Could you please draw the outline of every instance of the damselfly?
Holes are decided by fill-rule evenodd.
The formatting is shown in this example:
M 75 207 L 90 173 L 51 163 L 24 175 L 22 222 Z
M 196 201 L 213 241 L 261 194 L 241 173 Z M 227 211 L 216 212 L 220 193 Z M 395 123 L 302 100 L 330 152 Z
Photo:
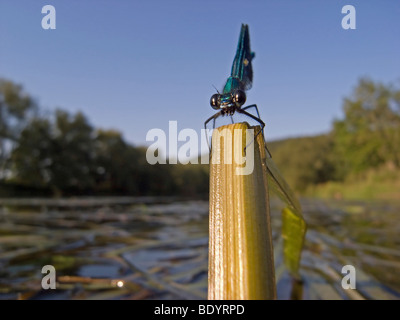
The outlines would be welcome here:
M 255 56 L 255 52 L 251 52 L 250 45 L 249 29 L 248 26 L 243 24 L 241 28 L 237 50 L 232 66 L 231 75 L 227 80 L 222 93 L 213 94 L 210 100 L 211 107 L 219 112 L 207 119 L 204 125 L 205 125 L 206 130 L 208 122 L 213 121 L 213 128 L 215 128 L 215 122 L 218 117 L 223 116 L 232 116 L 236 112 L 243 114 L 258 122 L 261 126 L 261 131 L 263 131 L 265 124 L 260 118 L 258 108 L 256 104 L 254 104 L 244 107 L 242 107 L 246 100 L 246 95 L 245 91 L 251 89 L 253 79 L 252 60 Z M 247 112 L 246 110 L 254 107 L 257 113 L 257 117 Z
M 242 107 L 246 101 L 246 91 L 252 87 L 253 77 L 252 61 L 255 56 L 254 52 L 251 52 L 249 30 L 248 25 L 242 24 L 236 54 L 232 66 L 231 73 L 226 82 L 222 93 L 213 94 L 210 100 L 210 104 L 212 108 L 219 111 L 204 122 L 206 130 L 208 122 L 213 121 L 213 128 L 215 128 L 216 119 L 221 116 L 231 116 L 233 122 L 232 116 L 236 113 L 242 114 L 254 120 L 261 126 L 261 130 L 257 134 L 261 132 L 264 138 L 264 131 L 265 123 L 261 120 L 258 108 L 256 104 Z M 297 224 L 299 232 L 286 235 L 288 242 L 286 247 L 290 251 L 294 250 L 291 254 L 294 260 L 294 256 L 300 257 L 301 249 L 306 229 L 306 225 L 302 216 L 301 207 L 298 200 L 272 160 L 272 157 L 264 141 L 267 156 L 265 160 L 265 165 L 268 178 L 269 184 L 283 201 L 289 206 L 290 214 L 285 216 L 289 224 Z M 290 268 L 293 273 L 297 273 L 298 265 L 299 261 L 292 261 L 290 264 L 295 264 Z M 257 116 L 245 111 L 253 107 L 257 114 Z

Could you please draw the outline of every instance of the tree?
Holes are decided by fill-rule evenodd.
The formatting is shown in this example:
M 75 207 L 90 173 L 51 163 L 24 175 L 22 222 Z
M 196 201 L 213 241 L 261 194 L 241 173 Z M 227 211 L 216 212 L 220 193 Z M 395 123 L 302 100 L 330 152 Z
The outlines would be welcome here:
M 335 180 L 336 176 L 336 170 L 333 152 L 333 143 L 331 135 L 321 135 L 313 137 L 306 137 L 290 139 L 274 142 L 269 144 L 273 159 L 290 185 L 297 191 L 304 192 L 308 186 L 323 183 L 331 180 Z
M 146 159 L 146 148 L 133 146 L 126 142 L 121 133 L 115 130 L 95 130 L 82 113 L 71 114 L 59 109 L 46 115 L 40 114 L 32 98 L 24 92 L 22 87 L 5 80 L 0 80 L 0 178 L 7 162 L 9 173 L 0 186 L 10 194 L 46 194 L 65 195 L 101 194 L 124 195 L 171 195 L 182 194 L 191 196 L 208 192 L 208 166 L 200 165 L 150 165 Z
M 59 194 L 73 190 L 76 192 L 86 192 L 94 187 L 94 166 L 95 158 L 93 134 L 93 129 L 83 114 L 78 112 L 77 114 L 71 115 L 64 111 L 57 109 L 52 119 L 34 118 L 22 131 L 17 147 L 13 150 L 11 159 L 13 163 L 14 180 L 20 183 L 40 187 L 47 186 L 51 188 L 55 194 Z
M 369 168 L 373 168 L 388 162 L 392 163 L 398 168 L 400 168 L 400 90 L 395 88 L 391 85 L 384 85 L 380 83 L 375 83 L 371 80 L 367 79 L 361 79 L 351 96 L 344 99 L 344 104 L 343 108 L 345 115 L 344 119 L 334 121 L 333 130 L 333 134 L 335 142 L 335 151 L 340 158 L 342 174 L 344 176 L 352 172 L 361 172 Z
M 34 101 L 29 95 L 24 92 L 22 87 L 4 79 L 0 79 L 0 179 L 4 177 L 4 172 L 7 168 L 10 151 L 18 140 L 22 129 L 31 116 L 38 110 Z
M 11 156 L 13 173 L 13 179 L 20 184 L 31 186 L 37 188 L 43 188 L 50 182 L 52 174 L 51 171 L 51 165 L 53 160 L 52 149 L 53 140 L 52 135 L 52 125 L 48 119 L 34 118 L 22 132 L 20 137 L 18 146 L 13 151 Z
M 93 171 L 93 165 L 95 161 L 94 143 L 93 139 L 94 135 L 93 127 L 89 124 L 87 119 L 81 112 L 71 115 L 62 110 L 56 110 L 56 114 L 54 136 L 52 147 L 53 158 L 51 166 L 52 172 L 52 185 L 60 190 L 67 189 L 73 189 L 82 191 L 89 190 L 94 186 Z
M 139 164 L 139 157 L 143 156 L 138 149 L 131 146 L 125 142 L 120 132 L 113 130 L 100 130 L 96 132 L 95 144 L 96 166 L 97 178 L 96 178 L 98 190 L 102 191 L 111 192 L 117 194 L 139 194 L 139 186 L 140 174 L 143 166 Z

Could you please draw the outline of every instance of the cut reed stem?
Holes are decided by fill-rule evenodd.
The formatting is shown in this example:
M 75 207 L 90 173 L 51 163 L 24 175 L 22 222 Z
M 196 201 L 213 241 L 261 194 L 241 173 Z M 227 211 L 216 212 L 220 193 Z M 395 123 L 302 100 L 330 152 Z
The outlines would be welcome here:
M 208 299 L 276 299 L 276 291 L 268 191 L 267 178 L 262 163 L 262 152 L 264 152 L 264 143 L 261 133 L 254 142 L 254 135 L 246 135 L 247 129 L 255 129 L 246 123 L 239 123 L 224 126 L 214 130 L 212 141 L 212 151 L 210 169 L 209 268 L 208 289 Z M 246 160 L 245 164 L 239 164 L 244 155 Z

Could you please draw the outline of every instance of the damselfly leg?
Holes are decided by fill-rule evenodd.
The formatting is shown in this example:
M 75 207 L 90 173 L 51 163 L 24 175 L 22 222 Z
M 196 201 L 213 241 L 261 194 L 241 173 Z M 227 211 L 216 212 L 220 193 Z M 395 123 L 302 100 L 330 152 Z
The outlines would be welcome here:
M 255 109 L 257 113 L 257 117 L 260 118 L 261 118 L 259 112 L 258 108 L 256 104 L 252 104 L 252 105 L 247 106 L 243 108 L 240 108 L 243 110 L 247 110 L 251 108 L 255 108 Z
M 264 139 L 263 129 L 264 131 L 265 123 L 260 119 L 259 114 L 259 112 L 256 104 L 253 105 L 250 105 L 243 108 L 236 108 L 235 111 L 248 117 L 256 121 L 260 124 L 261 128 L 254 137 L 252 142 L 249 143 L 244 149 L 245 152 L 247 148 L 251 143 L 253 143 L 259 134 L 262 133 Z M 215 114 L 205 121 L 204 126 L 206 130 L 206 133 L 207 143 L 211 154 L 211 144 L 209 141 L 207 124 L 211 121 L 213 121 L 213 125 L 212 129 L 215 129 L 215 123 L 217 118 L 224 115 L 223 110 L 222 110 Z M 257 117 L 246 111 L 245 110 L 251 108 L 255 108 L 257 113 L 258 117 Z M 234 123 L 232 115 L 230 115 L 232 123 Z
M 254 105 L 245 106 L 247 107 L 242 108 L 242 110 L 247 110 L 251 108 L 255 108 L 258 118 L 260 119 L 260 116 L 258 108 L 256 104 L 252 104 Z M 264 130 L 262 130 L 262 132 L 265 144 L 265 148 L 267 152 L 269 158 L 272 158 L 272 156 L 267 146 L 264 134 Z
M 211 142 L 209 141 L 208 132 L 207 124 L 212 120 L 213 120 L 213 128 L 211 129 L 215 129 L 215 121 L 218 117 L 222 115 L 222 111 L 220 111 L 218 112 L 205 121 L 204 125 L 205 129 L 206 137 L 207 142 L 210 153 L 211 155 Z
M 257 133 L 254 137 L 253 141 L 251 142 L 245 147 L 244 151 L 246 151 L 247 148 L 252 142 L 253 144 L 255 140 L 260 133 L 262 133 L 262 136 L 264 140 L 264 144 L 265 143 L 264 134 L 264 130 L 265 124 L 260 118 L 253 115 L 246 111 L 244 110 L 251 108 L 251 107 L 255 107 L 256 110 L 259 117 L 259 114 L 257 106 L 257 105 L 251 105 L 241 109 L 237 109 L 236 111 L 249 117 L 258 122 L 261 126 L 261 130 L 257 132 Z

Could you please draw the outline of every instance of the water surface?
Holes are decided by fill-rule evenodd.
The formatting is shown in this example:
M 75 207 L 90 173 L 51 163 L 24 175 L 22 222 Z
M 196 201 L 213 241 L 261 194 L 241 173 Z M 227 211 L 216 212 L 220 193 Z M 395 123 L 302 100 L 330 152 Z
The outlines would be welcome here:
M 104 198 L 100 199 L 45 200 L 0 200 L 0 299 L 207 299 L 208 232 L 208 201 L 179 201 L 175 199 L 139 198 Z M 280 226 L 280 202 L 273 200 L 271 206 L 278 294 L 278 299 L 400 299 L 400 224 L 399 219 L 400 203 L 325 201 L 303 198 L 302 203 L 308 228 L 301 266 L 302 283 L 293 282 L 282 265 Z M 56 268 L 57 290 L 42 290 L 41 285 L 42 275 L 41 270 L 44 265 L 52 265 Z M 342 277 L 341 270 L 344 265 L 353 265 L 356 269 L 356 290 L 344 290 L 341 285 Z

